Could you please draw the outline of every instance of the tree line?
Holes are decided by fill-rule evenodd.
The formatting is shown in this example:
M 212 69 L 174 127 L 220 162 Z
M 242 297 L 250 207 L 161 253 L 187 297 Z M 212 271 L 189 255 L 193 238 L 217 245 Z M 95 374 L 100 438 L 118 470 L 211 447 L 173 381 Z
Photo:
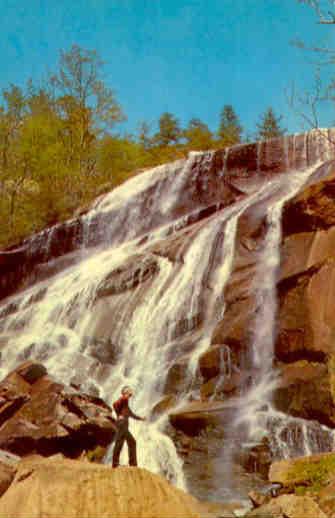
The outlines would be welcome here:
M 3 101 L 0 107 L 0 225 L 0 246 L 5 247 L 46 226 L 65 219 L 103 192 L 108 191 L 144 168 L 186 156 L 190 150 L 206 150 L 226 147 L 248 140 L 243 135 L 243 127 L 233 107 L 227 104 L 221 110 L 218 129 L 215 133 L 200 119 L 192 118 L 184 129 L 173 114 L 166 112 L 159 117 L 157 132 L 152 132 L 149 123 L 141 123 L 136 134 L 121 135 L 116 128 L 126 118 L 113 92 L 102 79 L 104 63 L 95 51 L 86 50 L 75 45 L 68 51 L 61 51 L 58 68 L 43 84 L 36 84 L 30 81 L 24 89 L 12 84 L 1 92 Z M 260 117 L 254 139 L 265 139 L 280 136 L 286 131 L 281 127 L 281 117 L 276 116 L 273 109 L 269 108 Z

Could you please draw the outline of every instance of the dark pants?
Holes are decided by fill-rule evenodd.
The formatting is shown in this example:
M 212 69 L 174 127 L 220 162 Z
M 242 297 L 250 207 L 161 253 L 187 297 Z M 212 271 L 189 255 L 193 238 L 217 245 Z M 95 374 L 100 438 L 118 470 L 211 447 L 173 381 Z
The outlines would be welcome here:
M 119 459 L 121 451 L 125 441 L 127 442 L 128 450 L 129 462 L 130 466 L 137 466 L 136 440 L 130 432 L 128 428 L 128 419 L 127 418 L 116 421 L 117 429 L 115 440 L 115 443 L 113 453 L 113 467 L 117 467 L 119 464 Z

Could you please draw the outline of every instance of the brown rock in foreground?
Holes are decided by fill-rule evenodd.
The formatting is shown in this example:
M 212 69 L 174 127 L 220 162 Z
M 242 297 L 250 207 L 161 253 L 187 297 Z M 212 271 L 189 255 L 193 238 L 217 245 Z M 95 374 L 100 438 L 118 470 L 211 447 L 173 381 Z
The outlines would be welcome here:
M 311 486 L 317 482 L 318 487 L 328 484 L 330 480 L 334 479 L 335 473 L 335 453 L 330 452 L 321 454 L 295 458 L 275 462 L 271 465 L 269 473 L 269 481 L 275 483 L 279 483 L 286 487 L 291 488 L 298 485 Z
M 7 452 L 0 450 L 0 497 L 4 494 L 12 482 L 15 476 L 20 458 Z
M 0 501 L 0 515 L 9 518 L 71 518 L 172 518 L 201 518 L 200 505 L 196 499 L 171 485 L 164 478 L 140 468 L 113 468 L 92 463 L 70 460 L 37 459 L 36 461 L 25 462 L 19 467 L 14 481 Z
M 334 480 L 320 491 L 318 495 L 318 504 L 323 511 L 329 516 L 331 517 L 335 516 L 335 480 Z
M 246 515 L 247 517 L 262 518 L 327 518 L 327 516 L 320 508 L 312 498 L 307 496 L 283 495 L 273 499 L 269 503 L 257 508 Z
M 26 455 L 32 453 L 39 453 L 43 455 L 49 455 L 60 452 L 69 457 L 76 457 L 84 450 L 91 449 L 99 445 L 105 446 L 112 441 L 114 434 L 114 421 L 111 408 L 99 398 L 83 394 L 52 379 L 42 365 L 35 362 L 26 362 L 8 375 L 0 384 L 0 448 L 21 455 Z

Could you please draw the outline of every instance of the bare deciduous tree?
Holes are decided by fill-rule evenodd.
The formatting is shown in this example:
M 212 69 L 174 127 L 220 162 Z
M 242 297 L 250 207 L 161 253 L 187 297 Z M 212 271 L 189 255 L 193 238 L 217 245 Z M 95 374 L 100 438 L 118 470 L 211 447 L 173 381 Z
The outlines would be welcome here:
M 312 7 L 316 12 L 319 19 L 318 23 L 323 24 L 335 24 L 335 0 L 328 0 L 324 1 L 316 0 L 297 0 L 301 3 L 304 3 Z

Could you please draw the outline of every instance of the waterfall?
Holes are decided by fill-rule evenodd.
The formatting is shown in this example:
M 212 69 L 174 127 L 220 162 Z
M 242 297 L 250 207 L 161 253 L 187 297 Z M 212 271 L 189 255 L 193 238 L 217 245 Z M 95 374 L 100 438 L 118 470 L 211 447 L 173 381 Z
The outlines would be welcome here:
M 232 268 L 237 220 L 245 209 L 278 188 L 278 180 L 265 184 L 254 193 L 229 207 L 218 211 L 203 220 L 185 226 L 185 220 L 175 226 L 171 234 L 171 225 L 166 224 L 153 230 L 141 245 L 131 232 L 124 233 L 122 243 L 117 239 L 106 247 L 91 249 L 90 254 L 77 256 L 79 261 L 49 280 L 43 281 L 8 300 L 0 318 L 1 335 L 8 340 L 2 351 L 2 376 L 21 361 L 32 357 L 43 362 L 55 377 L 66 383 L 79 380 L 83 389 L 94 390 L 110 403 L 117 398 L 121 385 L 132 385 L 136 395 L 134 405 L 139 414 L 148 415 L 163 395 L 167 372 L 178 357 L 186 356 L 190 378 L 194 374 L 200 354 L 210 345 L 212 333 L 224 310 L 223 293 Z M 139 462 L 152 471 L 164 473 L 170 480 L 183 488 L 184 484 L 182 464 L 170 439 L 163 433 L 166 417 L 151 423 L 132 423 L 138 440 Z M 154 273 L 147 279 L 142 278 L 134 289 L 118 292 L 120 285 L 115 281 L 113 286 L 114 294 L 105 303 L 99 296 L 109 276 L 122 270 L 124 264 L 146 265 L 146 261 L 154 266 Z M 101 364 L 90 340 L 103 324 L 108 325 L 110 354 L 115 357 L 110 365 Z M 182 245 L 174 260 L 160 254 L 159 247 L 162 237 L 173 234 L 184 233 Z M 124 201 L 125 191 L 122 186 L 121 194 L 117 192 L 100 201 L 85 218 L 90 227 L 93 218 Z M 141 189 L 157 174 L 156 170 L 146 174 L 146 179 L 140 179 Z M 180 335 L 186 339 L 180 341 L 176 352 L 177 340 Z M 111 242 L 112 231 L 108 234 L 107 243 Z M 120 223 L 118 218 L 114 224 L 117 229 Z M 108 308 L 107 316 L 101 317 Z M 136 195 L 141 191 L 137 185 Z M 136 281 L 129 279 L 130 284 Z
M 134 391 L 133 410 L 140 415 L 150 416 L 154 407 L 165 395 L 169 371 L 178 360 L 185 364 L 184 383 L 177 395 L 177 404 L 182 404 L 198 394 L 194 387 L 199 357 L 211 345 L 214 332 L 226 311 L 225 292 L 234 267 L 237 230 L 242 214 L 251 208 L 260 206 L 265 212 L 266 228 L 253 285 L 256 301 L 256 309 L 251 338 L 251 367 L 254 383 L 240 399 L 236 398 L 237 416 L 232 428 L 247 428 L 246 441 L 257 443 L 267 433 L 275 457 L 284 457 L 296 452 L 312 452 L 326 450 L 333 441 L 333 434 L 326 428 L 287 416 L 272 409 L 271 396 L 277 380 L 273 367 L 276 309 L 276 284 L 281 238 L 281 213 L 285 202 L 295 195 L 317 168 L 317 164 L 308 168 L 308 140 L 305 136 L 298 158 L 305 164 L 302 170 L 279 174 L 271 179 L 262 177 L 261 153 L 267 145 L 255 148 L 258 179 L 246 186 L 245 191 L 229 186 L 229 162 L 234 151 L 224 151 L 221 163 L 215 153 L 192 153 L 187 159 L 151 169 L 133 178 L 109 194 L 98 199 L 90 211 L 82 217 L 82 243 L 71 254 L 71 260 L 65 269 L 4 300 L 0 305 L 1 376 L 31 357 L 44 363 L 52 375 L 65 383 L 79 383 L 84 391 L 92 391 L 111 403 L 117 398 L 122 385 L 130 385 Z M 163 414 L 160 418 L 130 423 L 138 442 L 139 464 L 166 477 L 180 487 L 185 487 L 183 466 L 172 441 L 166 433 L 167 415 Z M 221 347 L 217 390 L 234 369 L 231 348 Z M 51 229 L 43 234 L 38 243 L 44 241 L 47 255 L 55 232 Z M 296 138 L 283 142 L 287 153 L 291 145 L 296 146 Z M 295 163 L 297 159 L 285 156 L 286 165 Z M 241 176 L 246 184 L 248 179 L 243 170 Z M 222 165 L 214 169 L 215 160 Z M 222 197 L 227 187 L 227 200 Z M 323 143 L 322 154 L 328 152 Z
M 284 204 L 300 190 L 315 170 L 315 167 L 310 167 L 302 171 L 292 172 L 286 178 L 282 192 L 274 203 L 270 203 L 266 214 L 267 230 L 253 286 L 256 297 L 256 314 L 253 325 L 251 344 L 252 357 L 251 366 L 255 380 L 251 388 L 240 400 L 236 426 L 247 425 L 247 440 L 258 444 L 264 437 L 268 437 L 275 458 L 285 458 L 295 456 L 299 454 L 309 454 L 328 450 L 335 440 L 335 432 L 325 427 L 315 427 L 315 423 L 310 424 L 304 420 L 290 417 L 273 409 L 271 402 L 272 394 L 278 383 L 277 375 L 273 367 L 275 334 L 276 330 L 277 297 L 276 293 L 277 275 L 280 264 L 281 230 L 281 215 Z M 320 431 L 320 439 L 316 441 L 316 428 Z M 292 433 L 295 439 L 292 441 Z

